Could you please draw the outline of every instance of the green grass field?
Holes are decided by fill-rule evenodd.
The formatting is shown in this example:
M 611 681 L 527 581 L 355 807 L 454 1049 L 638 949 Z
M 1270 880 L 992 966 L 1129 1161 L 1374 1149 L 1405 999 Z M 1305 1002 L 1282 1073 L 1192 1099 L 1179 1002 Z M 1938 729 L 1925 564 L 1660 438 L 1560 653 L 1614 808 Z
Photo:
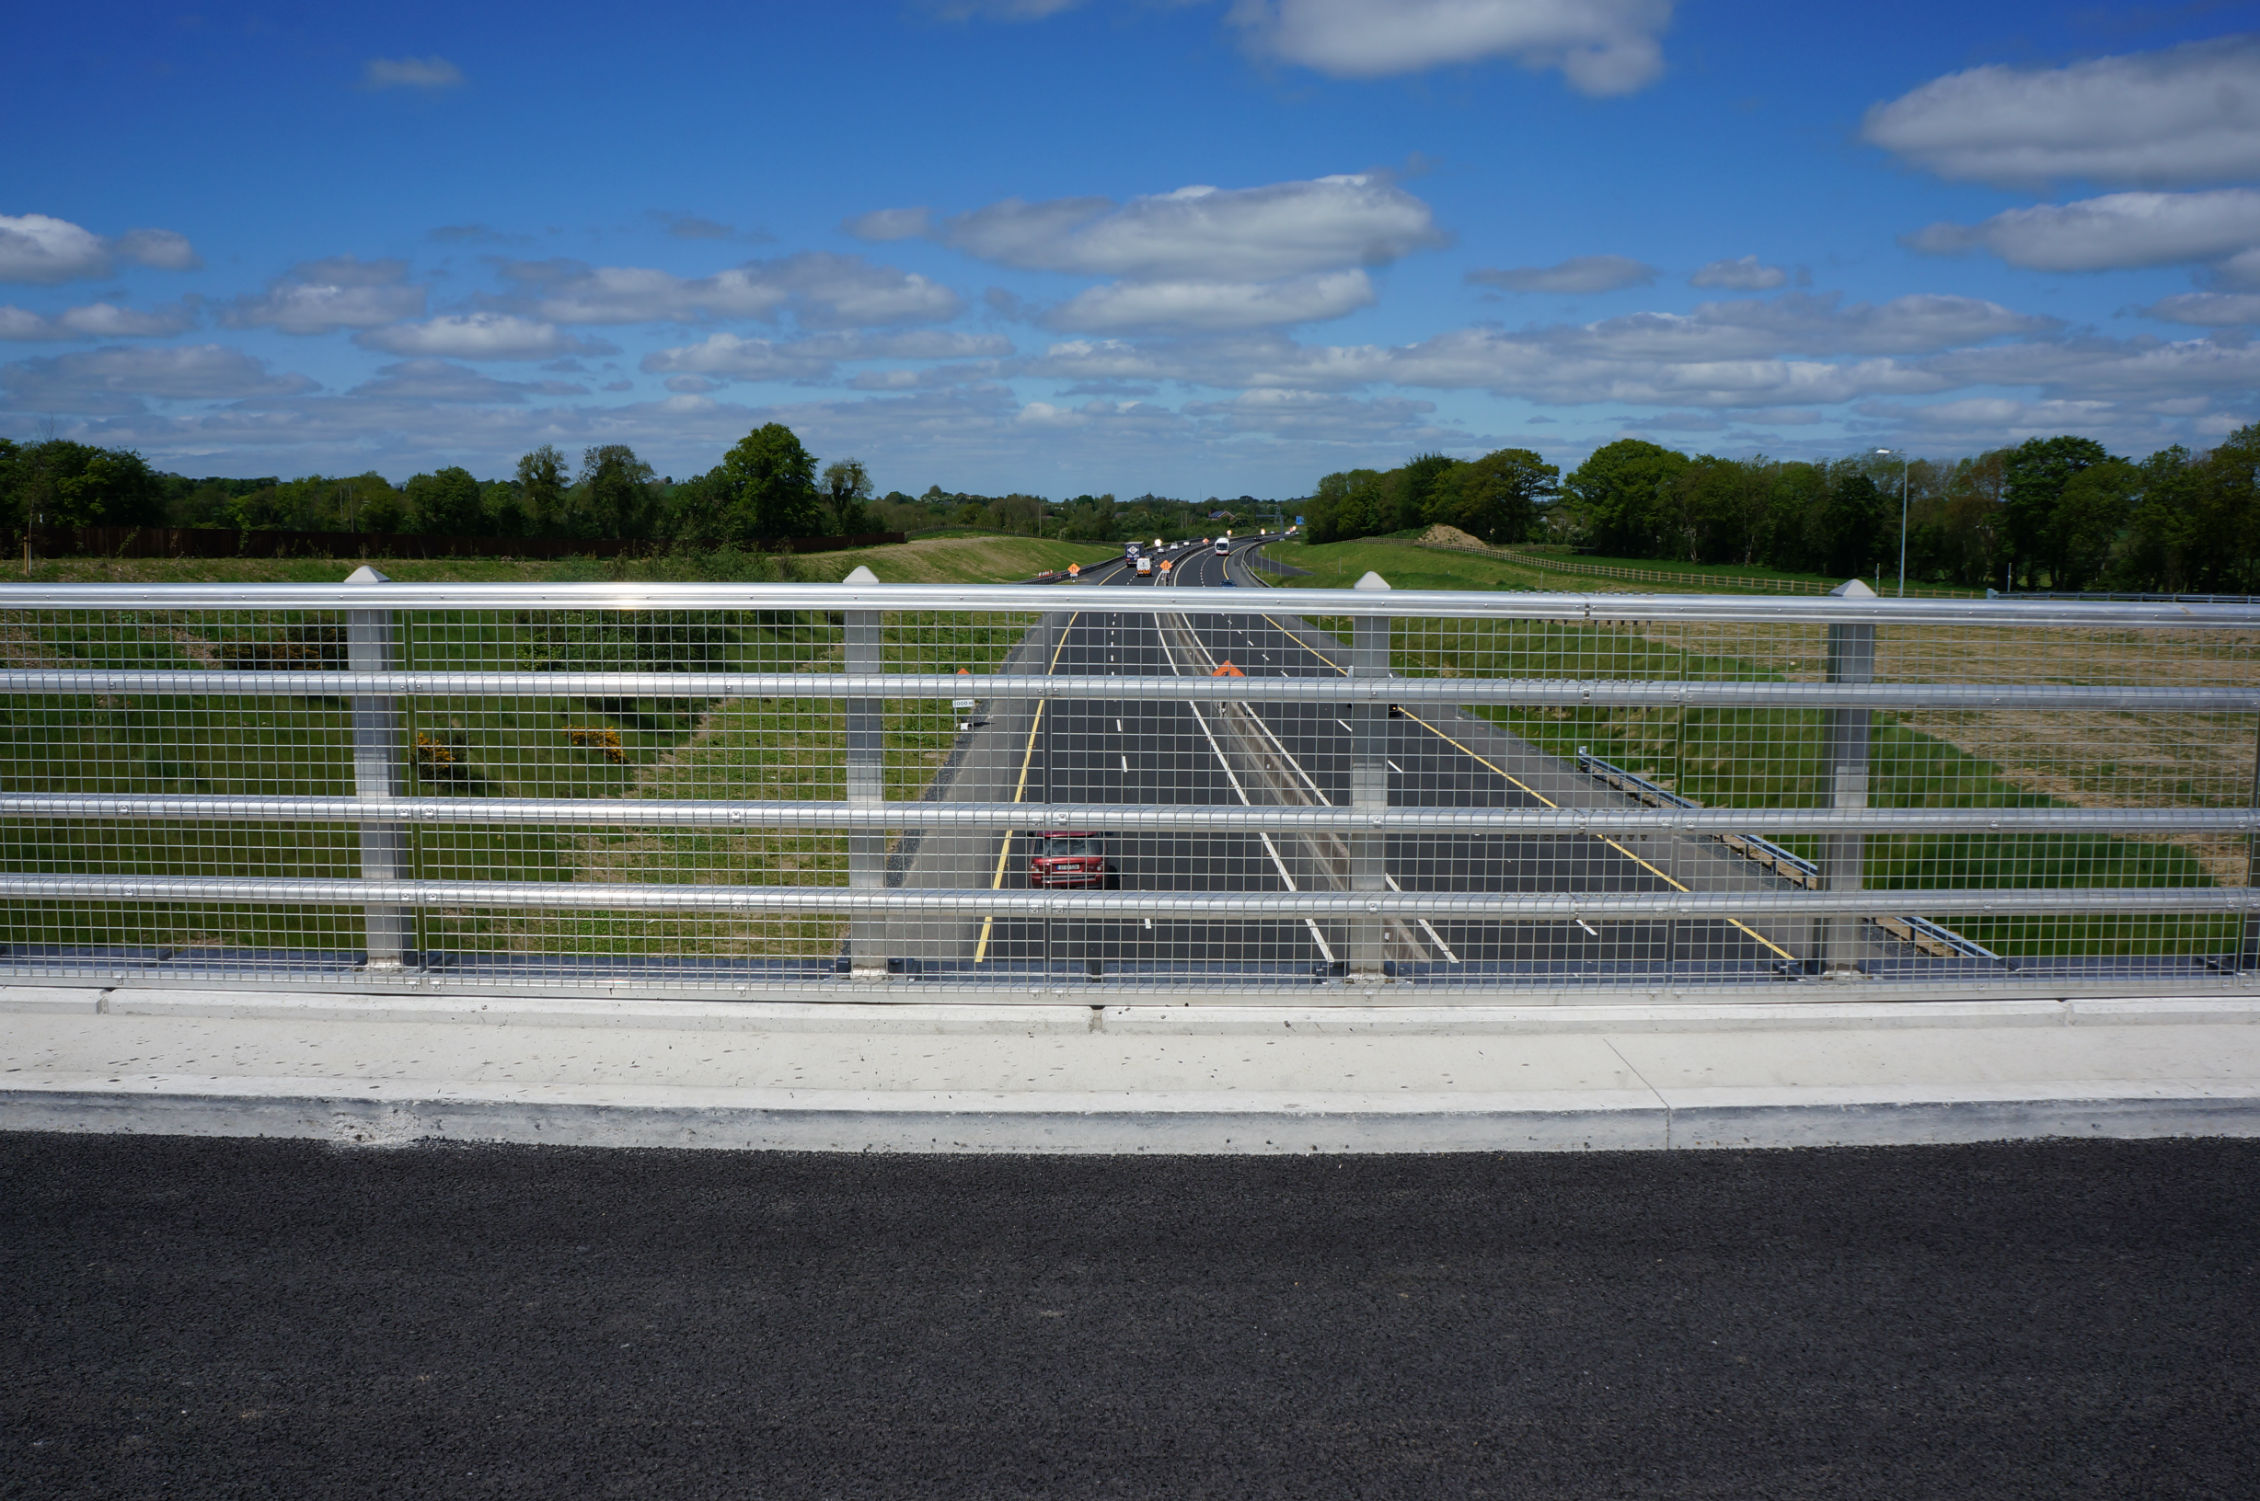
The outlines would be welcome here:
M 402 779 L 409 794 L 446 797 L 836 799 L 844 795 L 839 701 L 423 697 L 404 706 Z M 0 699 L 0 786 L 24 792 L 343 796 L 353 791 L 351 708 L 344 700 L 280 695 L 243 697 Z M 398 666 L 422 670 L 538 670 L 555 667 L 835 672 L 844 661 L 837 617 L 791 612 L 681 614 L 419 612 L 399 637 Z M 414 874 L 428 879 L 621 880 L 836 884 L 844 877 L 845 841 L 833 836 L 758 832 L 519 828 L 430 824 L 409 829 Z M 23 872 L 348 878 L 359 873 L 358 832 L 333 825 L 58 821 L 0 823 L 0 865 Z M 334 612 L 147 612 L 125 630 L 114 615 L 62 614 L 0 622 L 0 659 L 18 667 L 317 668 L 345 666 L 343 622 Z M 355 949 L 360 942 L 360 912 L 250 907 L 17 903 L 0 913 L 0 943 Z M 421 943 L 431 949 L 801 952 L 832 942 L 837 924 L 810 918 L 744 924 L 615 914 L 571 916 L 423 913 Z M 1018 643 L 1032 618 L 890 616 L 883 647 L 890 670 L 989 669 Z M 888 796 L 915 799 L 954 744 L 955 721 L 947 704 L 890 704 L 886 736 Z M 921 565 L 937 572 L 975 567 L 961 550 Z
M 994 534 L 954 535 L 838 552 L 777 556 L 726 549 L 684 549 L 650 558 L 523 560 L 492 558 L 438 559 L 189 559 L 81 558 L 33 559 L 31 582 L 105 583 L 272 582 L 308 583 L 340 581 L 365 562 L 399 582 L 539 583 L 632 581 L 711 582 L 838 581 L 859 565 L 868 566 L 882 582 L 1015 582 L 1047 570 L 1119 556 L 1118 547 Z M 20 568 L 0 566 L 0 584 L 22 578 Z

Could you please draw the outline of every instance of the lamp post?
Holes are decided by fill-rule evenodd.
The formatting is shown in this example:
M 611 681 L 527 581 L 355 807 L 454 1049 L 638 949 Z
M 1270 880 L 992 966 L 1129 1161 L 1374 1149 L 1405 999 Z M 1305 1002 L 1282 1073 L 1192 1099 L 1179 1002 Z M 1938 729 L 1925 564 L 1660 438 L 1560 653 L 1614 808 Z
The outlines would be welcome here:
M 1874 451 L 1877 455 L 1895 454 L 1902 459 L 1902 508 L 1899 540 L 1898 597 L 1905 598 L 1905 584 L 1908 511 L 1908 473 L 1910 461 L 1904 452 L 1886 448 L 1879 448 Z

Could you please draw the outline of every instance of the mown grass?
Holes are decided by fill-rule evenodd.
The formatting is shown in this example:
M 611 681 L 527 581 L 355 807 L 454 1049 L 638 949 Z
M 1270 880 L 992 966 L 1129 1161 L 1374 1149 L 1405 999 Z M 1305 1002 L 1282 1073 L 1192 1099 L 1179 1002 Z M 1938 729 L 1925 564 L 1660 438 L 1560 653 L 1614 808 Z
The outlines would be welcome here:
M 1471 710 L 1565 760 L 1584 749 L 1709 806 L 1794 809 L 1826 806 L 1829 794 L 1824 712 L 1816 710 L 1481 706 Z M 1393 641 L 1395 670 L 1409 676 L 1784 681 L 1784 674 L 1732 656 L 1689 650 L 1617 626 L 1560 622 L 1453 622 L 1399 621 Z M 2206 888 L 2217 882 L 2183 844 L 2100 835 L 2022 836 L 1970 835 L 1870 836 L 1865 846 L 1864 881 L 1869 889 L 2024 887 Z M 2021 786 L 2004 768 L 1877 712 L 1871 719 L 1869 804 L 1881 808 L 2022 808 L 2075 806 Z M 2217 953 L 2234 950 L 2241 932 L 2237 920 L 2201 917 L 1957 919 L 1953 926 L 2004 955 Z M 1801 856 L 1818 858 L 1818 840 L 1786 835 L 1777 841 Z M 1348 621 L 1313 621 L 1339 635 Z
M 425 697 L 404 704 L 399 775 L 407 793 L 444 797 L 836 799 L 844 794 L 839 700 L 498 699 Z M 42 793 L 351 794 L 352 710 L 343 699 L 272 697 L 0 699 L 0 787 Z M 398 665 L 411 669 L 682 668 L 835 672 L 844 662 L 839 617 L 786 611 L 681 617 L 460 611 L 417 615 L 400 634 Z M 834 836 L 771 832 L 517 828 L 437 823 L 410 827 L 411 873 L 427 879 L 604 880 L 838 884 L 845 881 L 845 842 Z M 359 874 L 358 833 L 351 827 L 240 822 L 131 824 L 60 820 L 0 824 L 0 864 L 21 872 L 336 877 Z M 12 622 L 0 650 L 14 666 L 343 667 L 344 623 L 335 614 L 254 612 L 224 618 L 150 611 L 124 630 L 115 617 L 73 613 Z M 0 943 L 358 949 L 360 912 L 260 907 L 21 903 L 0 914 Z M 597 913 L 572 916 L 438 911 L 419 918 L 425 948 L 630 952 L 804 952 L 835 939 L 836 922 L 798 918 L 756 923 Z M 1028 620 L 891 616 L 882 648 L 890 670 L 988 669 L 1018 642 Z M 886 737 L 890 797 L 915 799 L 946 755 L 956 732 L 949 705 L 890 703 Z
M 35 558 L 29 581 L 50 583 L 337 582 L 365 563 L 397 581 L 487 583 L 840 581 L 857 566 L 868 566 L 882 582 L 1014 582 L 1077 562 L 1087 564 L 1120 554 L 1117 547 L 997 534 L 965 534 L 829 553 L 775 555 L 730 548 L 681 548 L 649 556 L 612 559 L 580 557 L 540 560 L 493 558 L 423 559 L 262 559 Z M 11 568 L 0 572 L 0 583 L 17 581 L 25 576 Z

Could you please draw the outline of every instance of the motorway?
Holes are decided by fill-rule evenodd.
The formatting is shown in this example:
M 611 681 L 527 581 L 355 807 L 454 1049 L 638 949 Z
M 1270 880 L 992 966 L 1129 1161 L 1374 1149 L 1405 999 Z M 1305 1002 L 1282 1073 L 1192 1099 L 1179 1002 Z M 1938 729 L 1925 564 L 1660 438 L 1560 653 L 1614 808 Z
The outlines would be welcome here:
M 1353 710 L 1325 704 L 1255 706 L 1100 700 L 995 705 L 968 737 L 943 797 L 969 801 L 1169 804 L 1343 804 L 1351 801 Z M 1085 675 L 1209 675 L 1220 671 L 1330 678 L 1346 671 L 1342 643 L 1293 616 L 1268 613 L 1241 551 L 1227 557 L 1197 546 L 1169 551 L 1171 572 L 1141 579 L 1124 558 L 1094 567 L 1072 586 L 1078 602 L 1032 631 L 1005 670 Z M 887 953 L 926 968 L 1038 968 L 1107 976 L 1257 974 L 1300 977 L 1342 974 L 1352 957 L 1350 922 L 1048 919 L 895 920 L 886 926 Z M 1382 922 L 1379 949 L 1388 971 L 1434 982 L 1518 975 L 1602 979 L 1670 967 L 1675 974 L 1766 975 L 1807 951 L 1802 933 L 1716 920 L 1510 923 L 1413 919 Z M 1388 836 L 1381 880 L 1397 891 L 1651 892 L 1769 888 L 1770 878 L 1703 839 L 1570 834 L 1550 836 Z M 1509 807 L 1622 805 L 1623 796 L 1471 714 L 1410 712 L 1384 720 L 1389 803 L 1402 806 Z M 1266 892 L 1353 889 L 1353 852 L 1340 835 L 1193 834 L 1170 828 L 1165 815 L 1155 826 L 1099 829 L 1121 888 Z M 1035 828 L 1008 834 L 929 836 L 897 874 L 901 886 L 1025 888 Z M 1106 609 L 1104 591 L 1145 586 L 1197 591 L 1181 616 Z

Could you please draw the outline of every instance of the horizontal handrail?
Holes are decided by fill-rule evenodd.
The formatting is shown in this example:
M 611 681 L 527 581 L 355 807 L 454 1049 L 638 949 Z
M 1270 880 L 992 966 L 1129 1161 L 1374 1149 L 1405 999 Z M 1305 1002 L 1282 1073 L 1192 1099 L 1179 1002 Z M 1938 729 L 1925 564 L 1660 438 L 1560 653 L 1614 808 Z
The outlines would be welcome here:
M 1102 604 L 1083 605 L 1075 593 L 1044 585 L 595 583 L 589 584 L 426 584 L 393 582 L 381 586 L 325 584 L 0 584 L 0 610 L 394 610 L 398 611 L 647 610 L 764 610 L 1056 614 L 1066 608 L 1098 608 L 1117 613 L 1248 612 L 1247 595 L 1208 587 L 1107 590 Z M 1281 587 L 1261 594 L 1266 608 L 1303 614 L 1585 621 L 1667 621 L 1955 624 L 2013 627 L 2039 626 L 2260 628 L 2260 606 L 2241 604 L 1899 599 L 1883 598 L 1408 590 L 1352 591 Z
M 2260 888 L 2074 888 L 1672 892 L 1292 891 L 1097 890 L 1071 893 L 1004 889 L 714 885 L 683 883 L 507 882 L 327 878 L 83 875 L 0 873 L 0 899 L 59 901 L 126 900 L 357 907 L 369 905 L 500 910 L 624 910 L 747 915 L 770 913 L 859 915 L 897 913 L 1106 918 L 1177 916 L 1223 921 L 1388 915 L 1442 919 L 1533 920 L 1703 918 L 1797 919 L 1875 911 L 2010 915 L 2230 914 L 2260 911 Z
M 917 801 L 874 804 L 808 800 L 555 799 L 511 797 L 375 798 L 283 795 L 0 793 L 0 818 L 225 822 L 295 822 L 885 830 L 1062 828 L 1135 831 L 1164 826 L 1176 832 L 1320 831 L 1370 828 L 1409 833 L 1645 833 L 1744 834 L 1753 826 L 1781 833 L 2260 834 L 2260 808 L 2120 808 L 1656 808 L 1610 805 L 1549 808 L 1394 806 L 1381 810 L 1322 804 L 1153 804 Z
M 2248 712 L 2260 710 L 2260 688 L 2129 685 L 1769 682 L 1587 679 L 1348 677 L 1334 675 L 1202 677 L 912 673 L 615 672 L 563 671 L 385 671 L 24 669 L 0 671 L 0 696 L 135 696 L 430 697 L 777 698 L 1176 700 L 1447 705 L 1482 703 L 1541 706 L 1768 708 L 1813 707 L 1973 711 L 2066 709 L 2165 712 Z

